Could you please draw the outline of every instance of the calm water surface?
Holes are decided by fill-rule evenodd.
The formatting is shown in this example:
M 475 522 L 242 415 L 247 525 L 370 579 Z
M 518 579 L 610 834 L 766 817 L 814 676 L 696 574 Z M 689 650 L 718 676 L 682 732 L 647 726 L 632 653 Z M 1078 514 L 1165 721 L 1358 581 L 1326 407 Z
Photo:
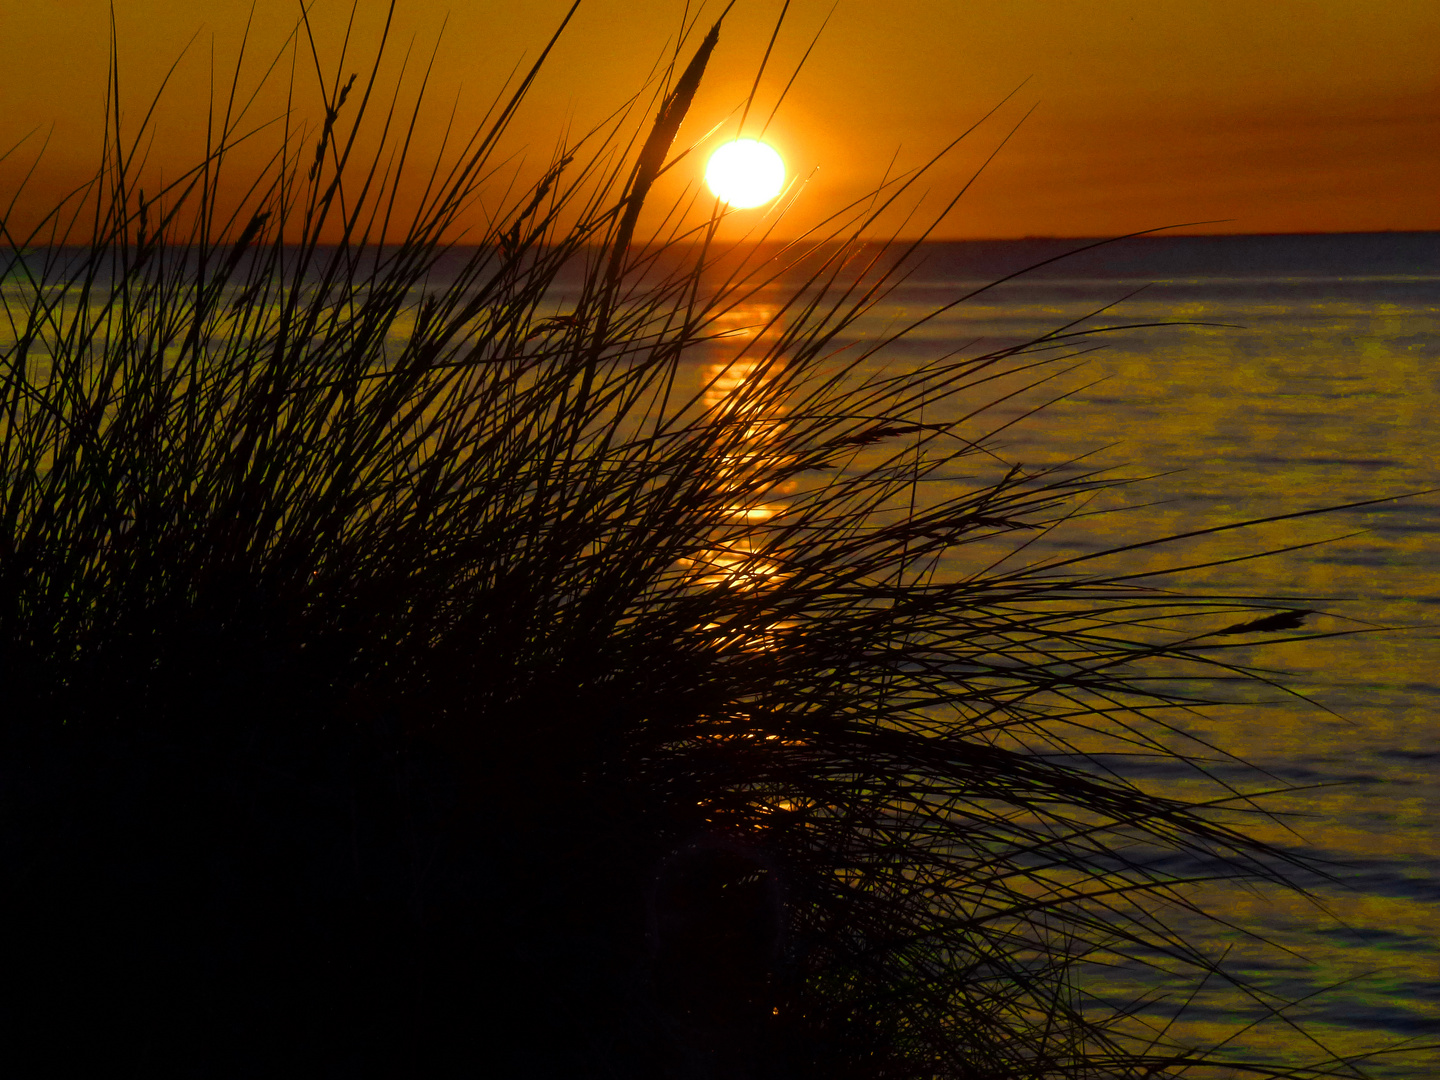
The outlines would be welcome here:
M 1063 399 L 1000 437 L 1014 461 L 1053 464 L 1101 449 L 1086 462 L 1152 478 L 1103 504 L 1138 508 L 1075 522 L 1031 546 L 1036 557 L 1078 553 L 1220 523 L 1440 488 L 1440 233 L 1354 236 L 1182 238 L 1130 241 L 1069 259 L 970 300 L 923 327 L 904 351 L 919 356 L 978 340 L 982 347 L 1034 336 L 1129 296 L 1084 326 L 1180 320 L 1212 324 L 1139 329 L 1099 338 L 1084 367 L 1049 389 Z M 1291 955 L 1210 926 L 1195 929 L 1261 988 L 1295 999 L 1344 983 L 1288 1013 L 1308 1020 L 1328 1047 L 1349 1052 L 1389 1039 L 1440 1040 L 1440 581 L 1440 496 L 1431 494 L 1118 557 L 1103 564 L 1108 571 L 1142 570 L 1337 537 L 1323 545 L 1176 578 L 1233 594 L 1313 598 L 1297 605 L 1333 612 L 1309 620 L 1313 632 L 1405 627 L 1237 653 L 1235 658 L 1286 669 L 1285 683 L 1306 696 L 1190 720 L 1190 729 L 1291 784 L 1318 786 L 1275 803 L 1313 852 L 1334 863 L 1335 883 L 1315 882 L 1316 899 L 1219 889 L 1208 902 L 1299 955 Z M 954 294 L 1068 246 L 1037 242 L 932 245 L 920 272 L 873 314 L 871 329 L 918 315 Z M 1234 1021 L 1244 1004 L 1224 994 L 1200 999 L 1191 1014 L 1198 1023 Z M 1367 1066 L 1375 1075 L 1440 1076 L 1440 1056 L 1424 1059 Z

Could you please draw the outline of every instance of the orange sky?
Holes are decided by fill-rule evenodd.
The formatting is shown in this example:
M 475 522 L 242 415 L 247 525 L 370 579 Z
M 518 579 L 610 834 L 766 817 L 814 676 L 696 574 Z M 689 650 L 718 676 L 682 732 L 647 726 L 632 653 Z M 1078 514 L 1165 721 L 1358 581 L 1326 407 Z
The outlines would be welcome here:
M 946 238 L 1114 234 L 1196 220 L 1226 220 L 1192 232 L 1266 232 L 1440 229 L 1440 4 L 1424 0 L 842 0 L 769 134 L 794 170 L 810 178 L 794 217 L 797 226 L 870 189 L 896 155 L 901 166 L 923 160 L 1023 82 L 1016 96 L 925 183 L 933 206 L 951 193 L 1032 105 L 1038 107 L 937 232 Z M 0 0 L 0 62 L 7 74 L 0 113 L 0 150 L 35 132 L 0 168 L 0 192 L 8 194 L 47 134 L 50 140 L 19 216 L 92 173 L 103 109 L 109 0 Z M 149 164 L 174 174 L 200 144 L 212 45 L 217 67 L 228 76 L 251 0 L 115 0 L 127 121 L 136 121 L 168 66 L 197 33 L 163 107 Z M 580 129 L 635 91 L 678 27 L 683 4 L 674 0 L 587 0 L 559 46 L 515 133 L 545 160 L 566 121 Z M 568 0 L 453 0 L 433 77 L 432 142 L 458 91 L 460 122 L 475 121 L 521 53 L 534 57 Z M 746 92 L 782 0 L 737 0 L 682 142 L 719 121 Z M 756 104 L 766 112 L 829 9 L 832 0 L 794 0 Z M 280 46 L 298 11 L 296 0 L 258 0 L 250 82 Z M 397 42 L 427 54 L 447 14 L 445 4 L 400 0 Z M 349 0 L 317 0 L 313 12 L 328 59 L 336 55 Z M 372 42 L 380 0 L 361 0 L 360 45 Z M 303 69 L 299 88 L 313 97 L 313 76 Z M 278 96 L 257 106 L 268 117 L 280 106 Z

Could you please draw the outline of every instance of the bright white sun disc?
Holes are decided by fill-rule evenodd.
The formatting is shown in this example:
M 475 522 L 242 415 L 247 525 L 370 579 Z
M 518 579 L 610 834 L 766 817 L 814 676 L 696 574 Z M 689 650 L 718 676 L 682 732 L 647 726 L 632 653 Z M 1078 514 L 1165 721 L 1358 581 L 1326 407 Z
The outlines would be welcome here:
M 721 146 L 710 157 L 705 174 L 706 183 L 718 198 L 735 208 L 747 208 L 760 205 L 773 199 L 781 190 L 785 177 L 784 163 L 777 152 L 766 144 L 753 139 L 739 139 Z

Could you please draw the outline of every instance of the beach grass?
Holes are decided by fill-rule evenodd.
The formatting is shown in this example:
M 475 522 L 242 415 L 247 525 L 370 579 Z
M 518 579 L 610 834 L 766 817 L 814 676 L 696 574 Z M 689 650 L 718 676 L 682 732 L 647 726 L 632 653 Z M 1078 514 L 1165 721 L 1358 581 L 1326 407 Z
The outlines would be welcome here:
M 1193 914 L 1191 884 L 1224 878 L 1298 889 L 1304 851 L 1257 838 L 1268 778 L 1220 779 L 1224 751 L 1185 736 L 1187 715 L 1241 701 L 1270 677 L 1230 660 L 1236 644 L 1307 634 L 1291 600 L 1184 593 L 1181 555 L 1162 579 L 1105 571 L 1108 552 L 1048 562 L 1025 546 L 1125 479 L 1083 467 L 1031 468 L 999 449 L 996 406 L 1059 375 L 1101 330 L 1078 324 L 1005 348 L 886 361 L 923 321 L 868 340 L 855 329 L 913 264 L 916 242 L 872 239 L 884 209 L 919 181 L 907 173 L 801 238 L 782 241 L 772 214 L 743 243 L 717 240 L 718 209 L 692 193 L 647 234 L 647 196 L 686 146 L 677 137 L 721 26 L 696 28 L 657 81 L 603 127 L 567 141 L 528 185 L 497 190 L 508 129 L 545 56 L 437 161 L 412 161 L 400 88 L 324 71 L 321 130 L 276 125 L 275 155 L 258 175 L 231 176 L 226 155 L 251 130 L 234 102 L 216 112 L 211 150 L 193 169 L 154 188 L 138 153 L 148 132 L 112 130 L 96 178 L 23 236 L 6 227 L 0 395 L 0 669 L 4 692 L 8 1058 L 121 1075 L 1112 1078 L 1363 1075 L 1297 1029 L 1282 1057 L 1233 1041 L 1194 1042 L 1155 1017 L 1184 1012 L 1184 1000 L 1114 1000 L 1105 972 L 1130 964 L 1232 984 L 1279 1031 L 1286 1011 L 1172 928 L 1168 912 Z M 1166 762 L 1190 785 L 1159 792 L 1126 770 Z

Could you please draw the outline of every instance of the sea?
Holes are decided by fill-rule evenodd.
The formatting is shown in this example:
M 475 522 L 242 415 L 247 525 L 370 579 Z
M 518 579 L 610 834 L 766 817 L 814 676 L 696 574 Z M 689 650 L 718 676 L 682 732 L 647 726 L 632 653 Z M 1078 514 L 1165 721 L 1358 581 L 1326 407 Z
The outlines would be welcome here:
M 1279 689 L 1263 704 L 1186 718 L 1189 732 L 1258 767 L 1278 786 L 1300 789 L 1274 799 L 1271 839 L 1323 860 L 1330 876 L 1305 881 L 1309 896 L 1218 885 L 1199 898 L 1234 927 L 1196 919 L 1184 928 L 1252 988 L 1209 986 L 1186 1010 L 1193 1032 L 1216 1043 L 1277 1001 L 1314 1036 L 1313 1060 L 1411 1043 L 1440 1043 L 1440 492 L 1440 232 L 1379 234 L 1147 237 L 1101 243 L 1048 239 L 927 244 L 916 253 L 912 275 L 871 311 L 856 334 L 880 336 L 964 295 L 969 298 L 920 324 L 893 359 L 999 348 L 1063 327 L 1090 330 L 1028 395 L 992 407 L 995 442 L 1015 462 L 1092 470 L 1143 479 L 1101 496 L 1088 513 L 1030 543 L 1025 559 L 1065 557 L 1235 522 L 1352 504 L 1363 505 L 1120 554 L 1101 560 L 1106 573 L 1146 573 L 1273 548 L 1274 555 L 1145 580 L 1232 595 L 1275 597 L 1316 613 L 1281 647 L 1237 650 L 1234 659 L 1271 669 Z M 1440 1053 L 1365 1058 L 1363 1076 L 1440 1077 Z M 1143 991 L 1145 977 L 1117 969 L 1115 981 Z M 1267 1040 L 1263 1024 L 1241 1040 Z

